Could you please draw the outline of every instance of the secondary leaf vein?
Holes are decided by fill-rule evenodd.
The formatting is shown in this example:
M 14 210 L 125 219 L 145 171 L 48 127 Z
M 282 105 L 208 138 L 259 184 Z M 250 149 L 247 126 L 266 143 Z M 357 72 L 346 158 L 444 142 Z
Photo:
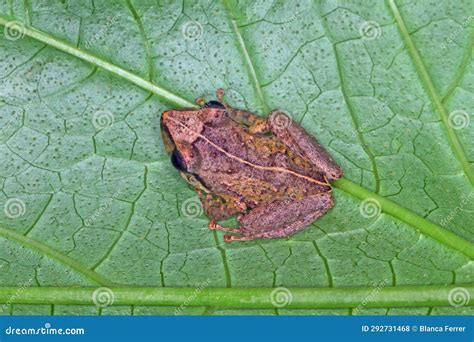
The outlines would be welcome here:
M 474 184 L 474 171 L 471 166 L 461 143 L 454 129 L 449 125 L 449 117 L 446 109 L 443 104 L 441 97 L 435 87 L 420 55 L 405 24 L 404 20 L 394 0 L 389 0 L 389 4 L 392 14 L 394 17 L 401 35 L 404 41 L 408 51 L 413 61 L 415 68 L 424 84 L 431 99 L 440 116 L 450 144 L 455 156 L 459 161 L 464 172 L 473 186 Z

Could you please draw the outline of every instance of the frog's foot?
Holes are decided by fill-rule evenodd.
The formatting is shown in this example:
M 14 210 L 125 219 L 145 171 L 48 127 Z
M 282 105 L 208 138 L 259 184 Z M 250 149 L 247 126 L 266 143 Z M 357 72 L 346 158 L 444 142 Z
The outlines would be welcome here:
M 218 101 L 222 103 L 224 94 L 225 94 L 225 92 L 223 88 L 218 88 L 216 91 L 216 97 Z
M 218 224 L 213 220 L 211 220 L 208 225 L 208 228 L 212 230 L 219 230 L 232 233 L 240 233 L 242 232 L 240 228 L 235 228 L 225 227 Z
M 201 107 L 203 107 L 204 106 L 206 102 L 204 98 L 202 97 L 200 97 L 195 100 L 196 104 L 197 104 Z
M 234 241 L 245 241 L 257 239 L 259 237 L 245 236 L 238 236 L 224 235 L 224 242 L 228 242 L 227 243 Z

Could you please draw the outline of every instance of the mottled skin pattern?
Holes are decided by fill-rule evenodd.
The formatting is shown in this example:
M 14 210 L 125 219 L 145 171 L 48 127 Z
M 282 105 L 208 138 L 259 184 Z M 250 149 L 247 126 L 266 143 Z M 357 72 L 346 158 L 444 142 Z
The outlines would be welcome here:
M 205 104 L 203 99 L 197 99 L 202 109 L 185 109 L 164 111 L 161 118 L 162 135 L 167 152 L 171 154 L 171 159 L 174 166 L 178 168 L 181 174 L 197 191 L 202 201 L 204 210 L 210 219 L 209 228 L 239 234 L 225 236 L 225 241 L 283 237 L 288 236 L 303 228 L 322 215 L 332 207 L 333 203 L 329 181 L 339 179 L 342 175 L 341 169 L 317 141 L 286 116 L 283 121 L 274 119 L 276 115 L 285 115 L 277 110 L 264 118 L 243 110 L 235 109 L 220 102 L 224 92 L 218 89 L 217 94 L 218 101 L 212 101 Z M 240 227 L 236 229 L 221 226 L 215 222 L 237 214 Z

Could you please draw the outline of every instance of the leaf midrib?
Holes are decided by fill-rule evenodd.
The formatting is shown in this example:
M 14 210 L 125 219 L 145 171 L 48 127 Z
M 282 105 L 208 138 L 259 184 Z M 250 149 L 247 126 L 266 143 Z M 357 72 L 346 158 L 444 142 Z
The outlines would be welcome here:
M 275 309 L 275 298 L 278 304 L 277 290 L 284 295 L 286 304 L 279 309 L 345 308 L 357 308 L 362 307 L 361 314 L 365 308 L 454 306 L 450 300 L 455 299 L 452 294 L 461 291 L 467 294 L 467 299 L 474 296 L 474 285 L 470 284 L 447 285 L 427 285 L 419 286 L 401 285 L 393 287 L 380 283 L 377 287 L 371 288 L 352 287 L 332 288 L 202 288 L 197 292 L 195 288 L 118 287 L 108 289 L 113 305 L 148 305 L 178 307 L 184 303 L 188 306 L 196 306 L 230 308 L 268 308 Z M 17 287 L 0 287 L 0 302 L 6 302 L 28 304 L 71 304 L 94 305 L 94 293 L 97 289 L 93 287 L 72 288 L 68 287 L 33 287 L 25 288 L 19 293 Z M 467 300 L 465 306 L 474 306 L 474 301 Z
M 402 207 L 397 204 L 370 191 L 346 179 L 343 179 L 335 183 L 338 188 L 360 199 L 369 198 L 381 198 L 382 210 L 392 216 L 405 222 L 424 233 L 474 259 L 474 244 L 456 235 L 425 219 L 408 209 Z M 197 107 L 194 103 L 162 87 L 152 83 L 122 68 L 75 47 L 43 32 L 30 27 L 25 27 L 25 34 L 30 37 L 87 62 L 108 71 L 117 76 L 127 80 L 169 102 L 184 107 Z M 8 229 L 0 228 L 0 234 L 30 247 L 41 251 L 45 254 L 58 260 L 102 285 L 111 284 L 111 282 L 98 274 L 89 270 L 75 260 L 56 252 L 49 247 L 29 238 L 26 244 L 23 235 L 13 236 Z M 4 17 L 0 16 L 0 25 L 4 25 L 10 21 Z M 253 72 L 255 86 L 259 86 L 258 79 Z M 252 63 L 247 51 L 248 58 L 244 63 Z M 260 99 L 264 101 L 263 93 Z M 255 70 L 252 64 L 251 70 Z M 242 49 L 246 50 L 244 44 Z M 411 221 L 416 218 L 416 222 Z
M 68 54 L 108 71 L 117 76 L 127 80 L 150 92 L 155 94 L 167 102 L 173 103 L 183 107 L 196 107 L 195 104 L 183 98 L 164 88 L 152 83 L 133 73 L 123 68 L 97 57 L 91 53 L 80 50 L 76 47 L 70 44 L 60 40 L 44 32 L 38 30 L 32 27 L 28 27 L 24 26 L 24 34 L 49 46 L 53 47 Z M 0 25 L 4 26 L 9 22 L 13 20 L 0 15 Z

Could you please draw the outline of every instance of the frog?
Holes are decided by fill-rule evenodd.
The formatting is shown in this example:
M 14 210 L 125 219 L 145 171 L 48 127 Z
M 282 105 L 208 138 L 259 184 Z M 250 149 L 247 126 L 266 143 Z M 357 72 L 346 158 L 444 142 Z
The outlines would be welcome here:
M 288 237 L 305 228 L 331 209 L 334 204 L 331 183 L 343 176 L 343 171 L 324 147 L 286 112 L 278 109 L 263 117 L 247 110 L 232 107 L 223 100 L 225 93 L 221 87 L 216 92 L 216 99 L 206 102 L 203 97 L 196 100 L 200 108 L 188 108 L 170 109 L 163 112 L 160 119 L 163 144 L 170 157 L 171 163 L 198 194 L 204 212 L 209 219 L 208 229 L 224 231 L 224 242 Z M 218 222 L 234 216 L 239 224 L 237 228 L 223 226 Z

